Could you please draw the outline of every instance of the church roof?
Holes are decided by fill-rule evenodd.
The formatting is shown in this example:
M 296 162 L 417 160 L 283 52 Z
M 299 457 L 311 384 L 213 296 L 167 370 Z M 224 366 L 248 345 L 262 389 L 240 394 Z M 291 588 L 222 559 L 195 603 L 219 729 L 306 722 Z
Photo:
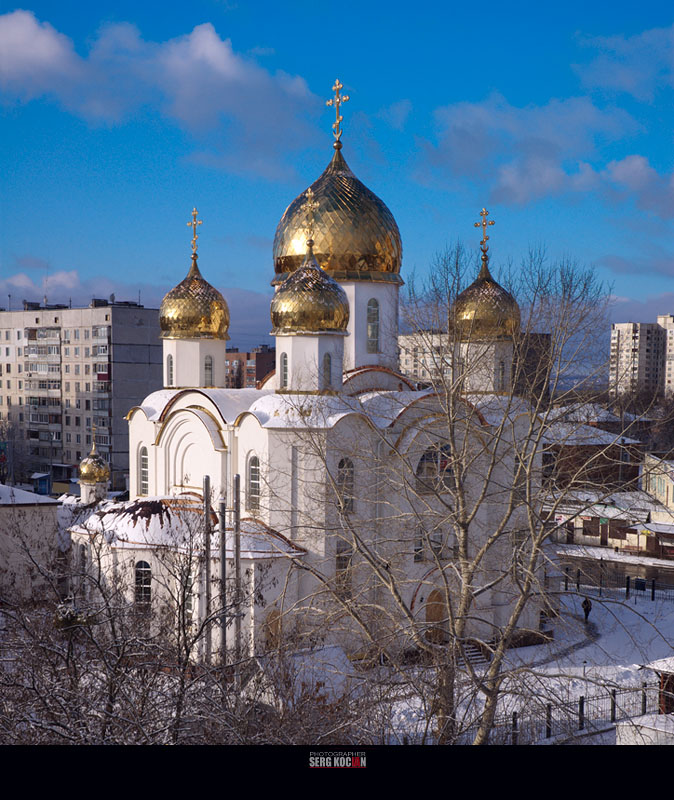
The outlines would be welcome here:
M 140 550 L 162 548 L 187 552 L 191 548 L 201 548 L 203 544 L 203 508 L 201 498 L 194 496 L 148 497 L 124 502 L 107 501 L 100 504 L 84 519 L 72 526 L 71 531 L 86 535 L 103 534 L 110 546 L 116 549 Z M 241 520 L 241 557 L 248 559 L 303 555 L 305 550 L 259 520 L 245 518 Z M 212 536 L 211 551 L 214 557 L 219 556 L 219 532 L 216 515 L 212 513 L 211 526 Z M 234 543 L 233 530 L 228 527 L 226 541 L 227 554 L 234 558 Z

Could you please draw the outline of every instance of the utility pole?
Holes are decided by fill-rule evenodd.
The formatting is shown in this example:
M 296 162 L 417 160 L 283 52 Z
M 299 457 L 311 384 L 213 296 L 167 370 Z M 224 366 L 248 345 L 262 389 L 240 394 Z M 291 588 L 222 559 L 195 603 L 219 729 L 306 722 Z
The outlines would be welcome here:
M 205 651 L 205 658 L 206 664 L 210 666 L 211 662 L 212 648 L 212 632 L 210 619 L 211 603 L 211 561 L 210 538 L 210 476 L 204 474 L 203 483 L 204 549 L 205 557 L 205 616 L 206 622 Z
M 241 576 L 240 553 L 240 474 L 235 474 L 234 479 L 234 555 L 235 579 L 235 647 L 236 671 L 235 675 L 237 692 L 240 688 L 240 675 L 239 664 L 241 656 L 241 634 L 242 630 L 241 611 Z
M 220 650 L 221 652 L 221 668 L 223 672 L 223 686 L 226 686 L 226 677 L 225 672 L 227 664 L 227 642 L 226 638 L 227 630 L 227 605 L 226 582 L 227 564 L 226 541 L 226 501 L 223 497 L 219 503 L 220 554 L 220 574 L 221 634 Z

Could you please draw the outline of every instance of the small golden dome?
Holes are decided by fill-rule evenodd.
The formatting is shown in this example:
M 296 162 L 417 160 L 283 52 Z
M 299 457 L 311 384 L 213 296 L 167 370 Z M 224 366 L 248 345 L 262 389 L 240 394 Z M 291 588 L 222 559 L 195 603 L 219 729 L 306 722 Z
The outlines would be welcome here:
M 97 452 L 94 438 L 90 454 L 82 459 L 79 465 L 78 472 L 80 482 L 87 484 L 104 483 L 109 481 L 110 477 L 110 470 L 109 466 L 103 458 Z
M 517 303 L 513 296 L 495 281 L 489 272 L 486 255 L 483 255 L 482 266 L 478 278 L 457 297 L 453 309 L 452 318 L 458 338 L 462 341 L 474 341 L 512 338 L 518 334 L 520 323 L 520 311 Z
M 337 282 L 320 268 L 314 256 L 310 239 L 303 265 L 286 277 L 272 299 L 270 312 L 274 335 L 288 335 L 306 333 L 346 333 L 349 317 L 349 303 L 345 292 Z
M 228 306 L 221 293 L 208 283 L 202 276 L 197 265 L 197 254 L 193 253 L 191 267 L 186 278 L 165 295 L 160 307 L 160 320 L 161 338 L 172 339 L 212 339 L 229 340 L 228 331 L 230 319 Z
M 402 243 L 395 219 L 385 204 L 356 178 L 341 155 L 341 141 L 335 142 L 335 154 L 325 171 L 311 186 L 317 206 L 314 218 L 313 233 L 316 260 L 321 267 L 337 280 L 372 280 L 403 283 L 399 276 L 402 258 Z M 297 270 L 304 261 L 307 232 L 306 215 L 303 208 L 304 192 L 288 206 L 277 227 L 273 248 L 274 265 L 277 276 L 272 283 L 277 284 L 283 280 L 283 274 Z

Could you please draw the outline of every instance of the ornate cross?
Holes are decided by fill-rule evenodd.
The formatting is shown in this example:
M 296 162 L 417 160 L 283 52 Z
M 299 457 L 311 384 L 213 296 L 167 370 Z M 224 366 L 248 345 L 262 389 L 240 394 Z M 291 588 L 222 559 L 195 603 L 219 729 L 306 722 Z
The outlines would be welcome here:
M 490 214 L 484 207 L 480 213 L 482 218 L 482 222 L 475 222 L 474 227 L 483 227 L 483 237 L 480 243 L 481 249 L 483 253 L 486 253 L 488 247 L 486 243 L 490 239 L 486 232 L 487 226 L 494 225 L 495 221 L 493 220 L 487 221 L 486 217 Z
M 340 110 L 341 105 L 350 99 L 348 95 L 339 96 L 343 86 L 337 78 L 331 90 L 335 93 L 335 97 L 326 101 L 326 106 L 335 106 L 336 120 L 333 124 L 333 133 L 336 143 L 340 142 L 342 132 L 341 127 L 341 123 L 343 120 Z
M 196 254 L 197 250 L 197 240 L 198 236 L 197 231 L 197 226 L 203 224 L 203 220 L 197 220 L 198 211 L 195 206 L 192 213 L 192 221 L 187 223 L 187 226 L 191 226 L 193 230 L 192 247 L 192 255 Z
M 307 200 L 301 205 L 300 209 L 306 213 L 308 222 L 308 240 L 313 246 L 314 220 L 314 212 L 318 209 L 319 205 L 318 201 L 315 200 L 313 191 L 311 187 L 307 189 L 305 195 Z

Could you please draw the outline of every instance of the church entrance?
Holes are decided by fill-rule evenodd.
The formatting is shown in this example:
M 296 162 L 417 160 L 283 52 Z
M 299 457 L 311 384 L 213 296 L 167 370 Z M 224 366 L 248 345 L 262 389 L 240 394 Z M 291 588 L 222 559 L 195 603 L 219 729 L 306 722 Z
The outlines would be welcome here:
M 435 589 L 430 592 L 425 606 L 426 612 L 426 622 L 428 626 L 425 636 L 428 641 L 435 644 L 446 644 L 449 640 L 447 621 L 446 598 L 445 593 L 438 589 Z

